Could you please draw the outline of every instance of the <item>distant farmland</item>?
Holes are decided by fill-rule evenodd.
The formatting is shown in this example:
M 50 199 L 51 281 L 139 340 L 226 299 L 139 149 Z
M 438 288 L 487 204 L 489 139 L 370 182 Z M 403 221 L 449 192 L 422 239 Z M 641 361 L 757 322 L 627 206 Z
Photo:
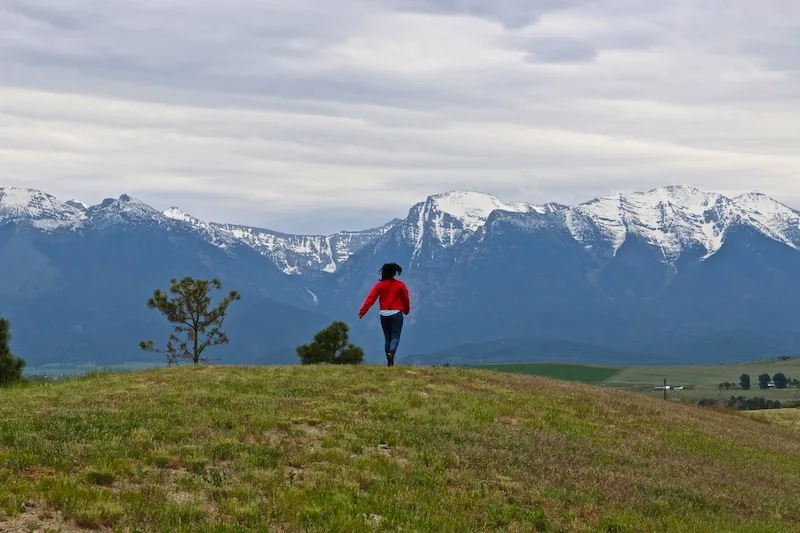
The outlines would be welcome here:
M 789 378 L 800 378 L 800 359 L 772 360 L 724 365 L 644 366 L 617 367 L 566 363 L 519 363 L 476 366 L 480 369 L 527 375 L 532 375 L 621 389 L 661 398 L 663 391 L 654 389 L 663 385 L 665 378 L 668 385 L 683 387 L 683 390 L 668 390 L 667 395 L 668 399 L 694 401 L 705 399 L 728 399 L 732 396 L 763 397 L 768 400 L 778 400 L 784 403 L 800 400 L 800 389 L 790 388 L 781 390 L 771 389 L 760 389 L 758 385 L 758 375 L 766 373 L 772 376 L 781 371 Z M 747 373 L 751 379 L 751 387 L 748 391 L 737 388 L 720 390 L 719 385 L 724 382 L 738 383 L 741 375 Z

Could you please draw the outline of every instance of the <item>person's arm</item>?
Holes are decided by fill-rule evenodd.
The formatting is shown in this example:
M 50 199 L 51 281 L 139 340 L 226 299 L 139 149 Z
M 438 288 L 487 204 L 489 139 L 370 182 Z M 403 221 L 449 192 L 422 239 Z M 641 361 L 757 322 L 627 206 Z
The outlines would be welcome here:
M 380 282 L 373 287 L 365 301 L 362 307 L 359 312 L 359 318 L 361 318 L 368 312 L 371 307 L 377 300 L 379 296 L 379 292 Z
M 403 311 L 406 316 L 410 313 L 410 302 L 409 291 L 404 283 L 401 287 L 401 295 L 403 302 L 404 307 Z

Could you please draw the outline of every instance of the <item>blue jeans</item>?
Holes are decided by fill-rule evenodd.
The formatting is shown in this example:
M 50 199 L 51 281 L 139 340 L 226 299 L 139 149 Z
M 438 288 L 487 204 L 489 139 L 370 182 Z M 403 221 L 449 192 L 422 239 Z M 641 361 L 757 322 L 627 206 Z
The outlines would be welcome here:
M 397 348 L 399 344 L 403 321 L 404 316 L 402 312 L 399 312 L 390 316 L 381 316 L 380 319 L 385 338 L 385 353 L 389 353 L 396 354 Z

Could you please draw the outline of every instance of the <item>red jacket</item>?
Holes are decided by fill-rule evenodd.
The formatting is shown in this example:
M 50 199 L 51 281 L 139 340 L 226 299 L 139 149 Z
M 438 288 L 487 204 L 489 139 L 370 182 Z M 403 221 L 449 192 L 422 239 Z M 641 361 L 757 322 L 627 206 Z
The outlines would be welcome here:
M 359 313 L 359 317 L 365 315 L 372 305 L 380 298 L 380 310 L 397 310 L 401 311 L 407 316 L 410 311 L 410 303 L 408 290 L 405 284 L 401 281 L 393 279 L 379 281 L 373 288 L 366 299 Z

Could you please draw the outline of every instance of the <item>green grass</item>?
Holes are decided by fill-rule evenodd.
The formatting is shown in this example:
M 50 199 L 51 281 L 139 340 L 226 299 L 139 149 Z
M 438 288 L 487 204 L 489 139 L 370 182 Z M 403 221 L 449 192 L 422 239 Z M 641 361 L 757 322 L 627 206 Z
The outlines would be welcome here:
M 599 366 L 580 364 L 540 363 L 514 363 L 510 364 L 486 365 L 475 367 L 482 369 L 526 375 L 534 375 L 570 381 L 576 381 L 589 384 L 599 384 L 607 380 L 622 370 L 620 367 Z
M 608 532 L 649 531 L 781 532 L 800 521 L 800 432 L 727 412 L 662 401 L 622 391 L 539 377 L 461 368 L 305 367 L 229 367 L 175 368 L 100 375 L 0 390 L 0 528 L 25 531 L 37 524 L 63 523 L 72 528 L 130 531 L 299 531 L 433 531 L 585 531 Z
M 768 423 L 772 425 L 777 425 L 792 429 L 796 431 L 800 432 L 800 408 L 790 408 L 792 409 L 760 410 L 748 411 L 747 414 L 756 420 L 760 420 Z

